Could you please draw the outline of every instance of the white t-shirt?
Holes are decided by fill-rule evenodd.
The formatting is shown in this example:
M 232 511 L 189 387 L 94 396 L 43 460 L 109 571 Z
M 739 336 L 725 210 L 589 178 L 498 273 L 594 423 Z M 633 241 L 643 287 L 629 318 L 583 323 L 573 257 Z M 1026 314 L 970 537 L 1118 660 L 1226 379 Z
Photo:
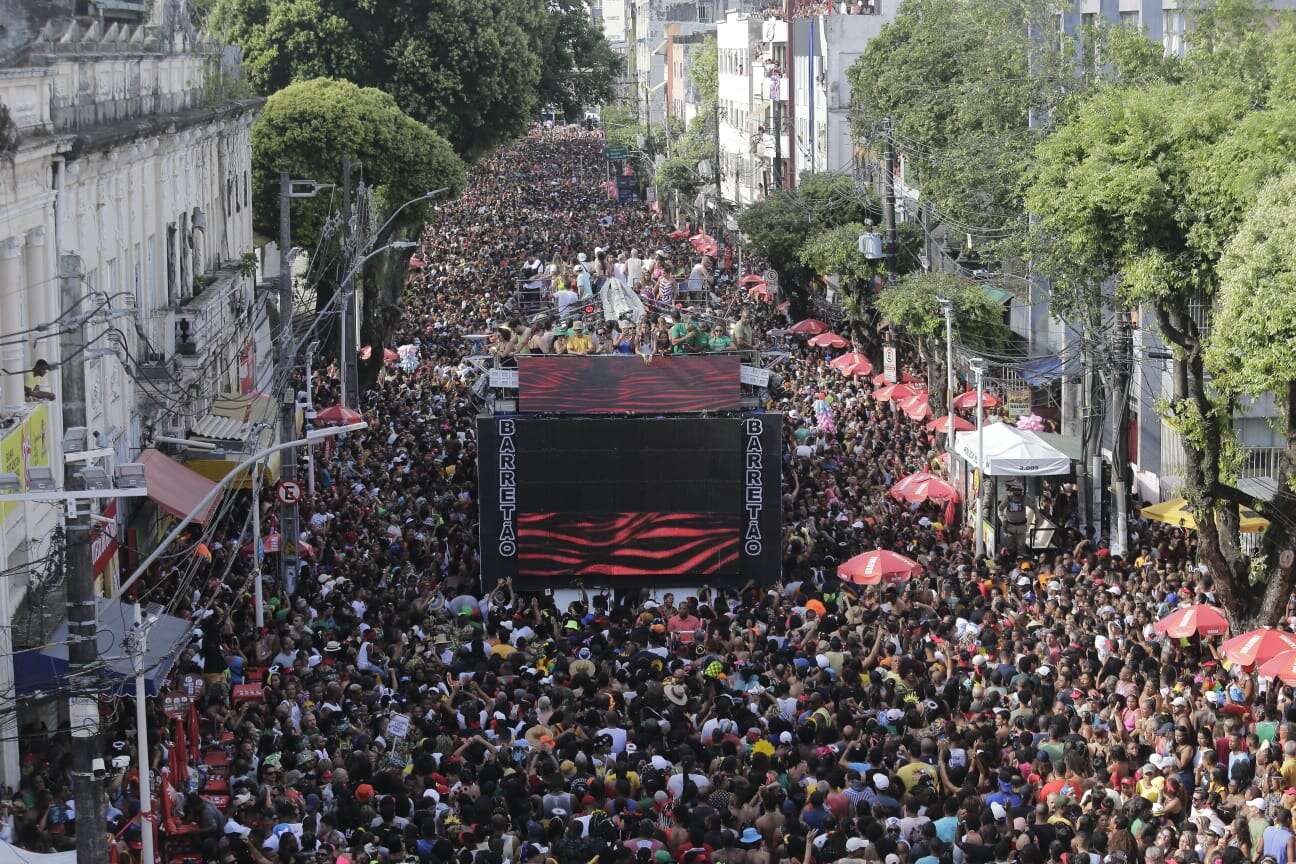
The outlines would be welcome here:
M 674 774 L 667 780 L 666 790 L 673 799 L 681 796 L 683 791 L 684 774 Z M 711 788 L 710 780 L 705 775 L 699 774 L 690 774 L 689 777 L 695 785 L 701 794 L 706 794 Z
M 559 313 L 565 312 L 568 308 L 579 302 L 579 297 L 575 291 L 565 288 L 554 293 L 554 297 Z
M 597 731 L 596 735 L 608 735 L 612 740 L 612 744 L 611 753 L 618 754 L 624 752 L 627 740 L 627 734 L 626 730 L 619 728 L 604 728 Z
M 636 257 L 630 257 L 626 263 L 626 273 L 629 284 L 634 285 L 638 283 L 642 276 L 644 264 L 644 260 Z

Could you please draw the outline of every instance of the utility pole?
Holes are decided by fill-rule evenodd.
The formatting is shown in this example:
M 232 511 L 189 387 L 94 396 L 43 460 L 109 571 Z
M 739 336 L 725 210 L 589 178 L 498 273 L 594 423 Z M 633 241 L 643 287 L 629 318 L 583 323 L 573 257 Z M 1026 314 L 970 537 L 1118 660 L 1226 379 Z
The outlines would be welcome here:
M 898 241 L 895 206 L 896 202 L 894 181 L 896 166 L 896 159 L 890 119 L 885 119 L 885 178 L 883 216 L 885 235 L 885 250 L 888 284 L 894 284 L 896 271 L 895 264 Z
M 1096 408 L 1093 397 L 1094 366 L 1092 349 L 1089 343 L 1092 334 L 1087 321 L 1083 320 L 1080 328 L 1081 352 L 1083 367 L 1079 399 L 1079 425 L 1082 454 L 1076 469 L 1077 485 L 1077 501 L 1080 512 L 1077 527 L 1083 536 L 1092 522 L 1092 516 L 1095 510 L 1093 490 L 1094 478 L 1090 475 L 1093 461 L 1093 419 Z
M 76 848 L 78 864 L 100 864 L 108 860 L 103 779 L 106 775 L 99 729 L 99 705 L 89 679 L 98 663 L 97 638 L 97 605 L 91 553 L 90 500 L 70 501 L 72 512 L 66 520 L 65 578 L 69 642 L 68 658 L 69 711 L 73 761 L 73 791 L 76 813 Z M 75 323 L 65 328 L 60 339 L 60 367 L 63 432 L 86 428 L 86 397 L 84 359 L 80 355 L 87 341 L 83 307 L 82 262 L 78 255 L 60 256 L 61 313 Z M 86 488 L 80 462 L 64 461 L 63 488 L 78 491 Z
M 285 388 L 281 403 L 279 441 L 284 442 L 295 439 L 296 394 L 292 379 L 295 354 L 293 327 L 293 295 L 290 248 L 291 244 L 291 214 L 292 182 L 289 172 L 283 170 L 280 174 L 280 306 L 281 330 L 279 344 L 279 369 L 285 373 Z M 280 532 L 279 575 L 280 585 L 291 592 L 295 586 L 297 570 L 299 529 L 298 524 L 298 507 L 295 496 L 291 504 L 280 504 Z M 281 482 L 294 484 L 297 479 L 297 459 L 295 447 L 283 451 L 281 466 Z
M 977 475 L 978 480 L 974 530 L 975 542 L 975 555 L 978 561 L 985 555 L 984 519 L 985 515 L 985 503 L 988 496 L 988 478 L 985 470 L 984 447 L 984 385 L 985 361 L 979 357 L 970 359 L 969 364 L 975 376 L 976 387 Z
M 773 101 L 774 162 L 772 175 L 774 188 L 778 190 L 782 189 L 784 184 L 782 168 L 782 98 Z
M 133 627 L 128 642 L 135 678 L 135 698 L 137 745 L 137 756 L 140 814 L 141 842 L 141 864 L 155 864 L 154 846 L 151 781 L 149 767 L 150 750 L 148 740 L 146 677 L 147 637 L 149 625 L 142 620 L 142 602 L 138 601 L 134 604 Z M 254 541 L 259 543 L 259 537 Z
M 720 109 L 719 102 L 717 98 L 714 113 L 715 128 L 714 151 L 715 166 L 714 175 L 715 183 L 717 236 L 723 233 L 724 228 L 720 220 L 720 209 L 723 198 L 722 193 L 722 179 L 720 141 Z
M 1109 401 L 1112 415 L 1112 476 L 1111 489 L 1113 502 L 1110 547 L 1111 554 L 1125 556 L 1129 550 L 1128 525 L 1128 477 L 1130 460 L 1128 443 L 1129 393 L 1132 371 L 1132 330 L 1128 312 L 1122 309 L 1118 314 L 1115 350 L 1111 352 L 1112 366 L 1109 378 L 1111 389 Z
M 352 163 L 349 157 L 344 157 L 342 166 L 343 176 L 342 202 L 343 208 L 343 264 L 344 270 L 342 314 L 342 330 L 340 344 L 342 381 L 342 403 L 345 407 L 355 409 L 359 403 L 358 370 L 358 355 L 356 341 L 356 295 L 352 270 L 353 251 L 355 246 L 351 229 L 353 216 L 352 205 Z

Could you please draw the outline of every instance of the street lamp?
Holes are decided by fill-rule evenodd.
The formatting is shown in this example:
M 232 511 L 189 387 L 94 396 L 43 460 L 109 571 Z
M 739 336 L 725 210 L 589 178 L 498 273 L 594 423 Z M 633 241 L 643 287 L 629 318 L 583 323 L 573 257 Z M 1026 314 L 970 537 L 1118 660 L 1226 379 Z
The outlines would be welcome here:
M 280 443 L 256 452 L 234 467 L 223 477 L 216 484 L 172 530 L 118 588 L 110 599 L 119 600 L 126 590 L 130 588 L 167 549 L 193 520 L 195 514 L 206 508 L 230 482 L 248 468 L 274 453 L 310 444 L 317 441 L 369 428 L 366 421 L 335 427 L 309 430 L 304 438 Z M 257 583 L 257 604 L 259 610 L 262 605 L 259 577 Z M 263 621 L 259 621 L 257 626 L 263 626 Z M 259 542 L 259 536 L 253 542 Z
M 970 358 L 969 365 L 975 377 L 976 385 L 977 447 L 977 462 L 978 480 L 975 533 L 975 555 L 977 559 L 983 557 L 985 550 L 985 540 L 983 531 L 984 503 L 987 479 L 984 461 L 984 383 L 985 361 L 981 357 Z

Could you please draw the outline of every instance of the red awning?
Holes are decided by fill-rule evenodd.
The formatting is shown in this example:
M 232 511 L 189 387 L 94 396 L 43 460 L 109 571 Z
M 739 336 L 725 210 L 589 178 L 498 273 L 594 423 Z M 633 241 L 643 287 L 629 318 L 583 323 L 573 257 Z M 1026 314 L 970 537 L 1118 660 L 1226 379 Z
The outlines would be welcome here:
M 204 526 L 211 517 L 219 501 L 219 496 L 215 496 L 202 510 L 197 510 L 199 503 L 217 484 L 155 449 L 145 449 L 137 460 L 144 465 L 148 495 L 163 511 L 181 520 L 194 511 L 192 522 Z

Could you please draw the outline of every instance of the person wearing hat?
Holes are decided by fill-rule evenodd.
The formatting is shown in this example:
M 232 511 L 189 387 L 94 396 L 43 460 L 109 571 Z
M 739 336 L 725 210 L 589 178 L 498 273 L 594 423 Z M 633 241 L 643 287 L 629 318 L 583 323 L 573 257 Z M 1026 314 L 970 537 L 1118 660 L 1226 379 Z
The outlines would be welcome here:
M 585 333 L 585 326 L 583 320 L 577 319 L 572 324 L 572 332 L 566 342 L 566 351 L 570 354 L 584 355 L 592 353 L 594 346 L 593 340 Z

